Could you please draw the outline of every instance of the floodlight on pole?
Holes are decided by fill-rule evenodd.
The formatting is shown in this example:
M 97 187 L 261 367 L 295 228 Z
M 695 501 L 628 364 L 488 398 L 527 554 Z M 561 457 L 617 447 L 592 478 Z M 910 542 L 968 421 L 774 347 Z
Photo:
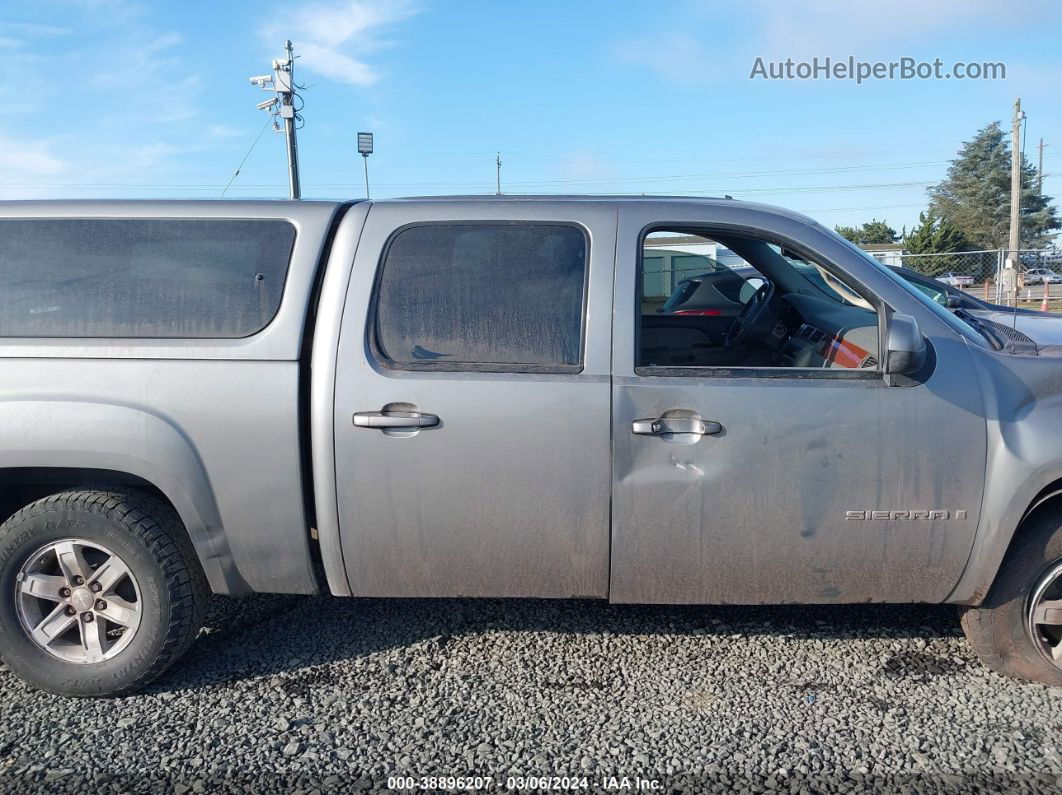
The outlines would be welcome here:
M 363 157 L 365 181 L 365 188 L 366 198 L 370 198 L 368 170 L 367 165 L 368 156 L 373 153 L 373 133 L 369 132 L 357 132 L 357 150 Z

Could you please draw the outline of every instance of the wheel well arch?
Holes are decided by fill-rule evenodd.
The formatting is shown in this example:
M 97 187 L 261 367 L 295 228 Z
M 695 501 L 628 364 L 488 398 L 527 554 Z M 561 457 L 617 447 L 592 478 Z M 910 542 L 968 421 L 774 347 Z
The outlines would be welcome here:
M 4 522 L 22 508 L 38 499 L 72 488 L 92 485 L 127 486 L 151 493 L 175 509 L 172 502 L 158 487 L 139 476 L 114 470 L 76 467 L 16 467 L 0 469 L 0 523 Z
M 1018 537 L 1025 522 L 1032 514 L 1041 508 L 1053 503 L 1062 501 L 1062 477 L 1042 489 L 1030 503 L 1023 515 L 1014 534 L 1014 538 Z M 1010 544 L 1014 544 L 1014 539 L 1012 539 Z
M 0 467 L 0 523 L 4 522 L 24 507 L 41 498 L 70 489 L 85 487 L 123 487 L 132 488 L 149 493 L 170 507 L 181 520 L 181 525 L 195 549 L 199 564 L 202 566 L 213 591 L 223 593 L 238 593 L 248 589 L 241 577 L 238 582 L 233 582 L 234 571 L 222 571 L 210 565 L 209 549 L 203 537 L 188 526 L 189 518 L 163 489 L 140 475 L 125 471 L 100 467 L 62 466 L 20 466 L 16 467 Z
M 1052 507 L 1062 508 L 1062 477 L 1042 488 L 1030 502 L 1022 514 L 1013 531 L 996 565 L 990 570 L 990 576 L 985 581 L 970 604 L 979 604 L 987 595 L 997 578 L 1004 562 L 1023 537 L 1028 520 L 1041 509 Z

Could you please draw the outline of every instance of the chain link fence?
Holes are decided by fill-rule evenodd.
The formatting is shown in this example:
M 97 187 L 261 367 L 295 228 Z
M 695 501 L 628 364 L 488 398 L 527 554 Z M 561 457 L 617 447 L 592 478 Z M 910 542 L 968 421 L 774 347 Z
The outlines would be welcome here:
M 1010 254 L 1009 250 L 989 250 L 932 254 L 913 254 L 901 252 L 870 252 L 878 259 L 888 265 L 904 267 L 966 291 L 984 300 L 1003 305 L 1062 312 L 1062 252 L 1054 249 L 1018 251 L 1017 261 L 1016 292 L 1012 293 L 1006 289 L 1005 271 Z

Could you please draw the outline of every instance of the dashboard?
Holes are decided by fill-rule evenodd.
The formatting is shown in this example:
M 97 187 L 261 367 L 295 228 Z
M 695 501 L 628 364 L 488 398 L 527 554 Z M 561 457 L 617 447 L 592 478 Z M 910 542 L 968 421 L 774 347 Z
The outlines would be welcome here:
M 854 306 L 848 306 L 804 294 L 788 294 L 781 298 L 783 305 L 776 324 L 767 341 L 777 352 L 777 365 L 785 367 L 843 368 L 850 369 L 872 368 L 878 365 L 878 339 L 877 316 L 873 311 Z

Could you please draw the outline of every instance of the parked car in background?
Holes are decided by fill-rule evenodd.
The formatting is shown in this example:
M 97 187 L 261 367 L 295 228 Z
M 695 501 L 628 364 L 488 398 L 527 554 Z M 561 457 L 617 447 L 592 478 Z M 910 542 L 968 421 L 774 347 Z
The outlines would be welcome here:
M 1062 283 L 1062 275 L 1052 270 L 1045 268 L 1032 268 L 1024 271 L 1024 281 L 1026 285 L 1047 284 L 1055 284 Z
M 936 302 L 950 309 L 988 310 L 1014 312 L 1013 308 L 983 300 L 973 293 L 956 287 L 934 278 L 902 266 L 889 266 L 898 274 Z M 1035 310 L 1021 308 L 1018 313 L 1038 315 L 1046 314 Z
M 963 288 L 971 286 L 975 283 L 974 277 L 969 275 L 959 274 L 952 272 L 947 272 L 938 277 L 938 280 L 953 287 L 959 288 Z
M 951 310 L 966 312 L 979 319 L 992 322 L 1000 329 L 1008 330 L 1013 338 L 1020 334 L 1040 346 L 1051 345 L 1062 345 L 1062 315 L 1025 308 L 1015 308 L 982 300 L 971 293 L 951 286 L 904 267 L 892 266 L 893 270 L 930 298 Z
M 1062 686 L 1062 346 L 1044 345 L 963 309 L 950 311 L 844 238 L 796 212 L 726 199 L 490 196 L 347 202 L 5 202 L 0 212 L 0 656 L 15 675 L 56 694 L 97 697 L 141 689 L 194 644 L 210 595 L 262 592 L 367 597 L 590 598 L 625 604 L 951 603 L 959 606 L 965 635 L 988 666 L 1010 675 Z M 711 240 L 749 266 L 727 269 L 717 287 L 729 315 L 656 313 L 660 290 L 642 278 L 645 239 L 656 231 Z

